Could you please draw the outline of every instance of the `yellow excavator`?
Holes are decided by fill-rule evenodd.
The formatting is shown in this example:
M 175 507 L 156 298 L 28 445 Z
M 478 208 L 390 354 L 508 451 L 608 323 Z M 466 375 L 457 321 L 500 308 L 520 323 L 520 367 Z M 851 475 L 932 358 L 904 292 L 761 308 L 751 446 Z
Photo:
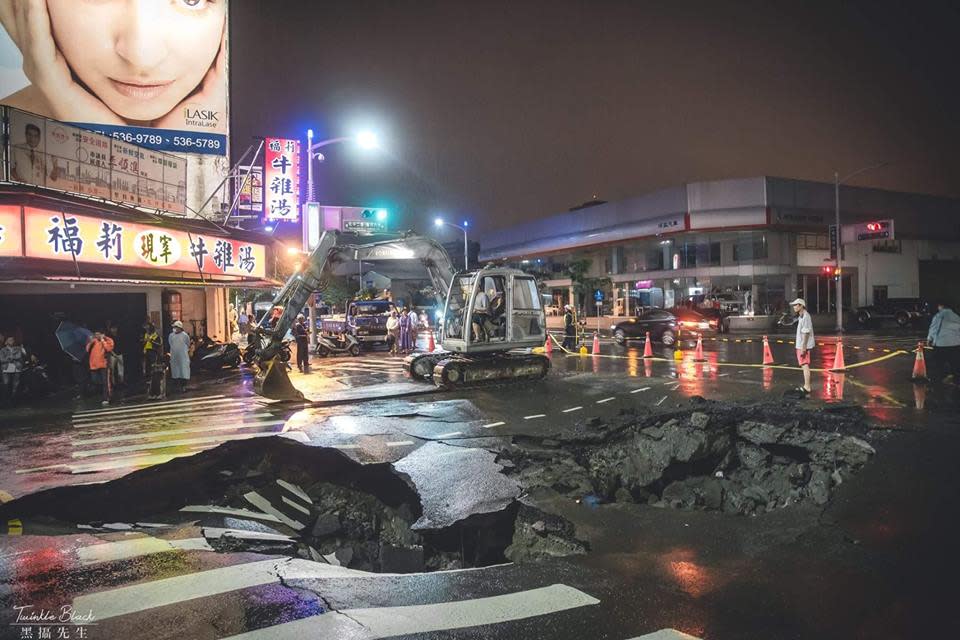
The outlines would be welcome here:
M 285 336 L 311 295 L 324 290 L 326 277 L 336 265 L 348 260 L 377 261 L 415 261 L 424 267 L 432 283 L 434 294 L 443 308 L 438 336 L 440 349 L 432 352 L 416 352 L 405 358 L 404 369 L 416 380 L 431 379 L 438 387 L 451 388 L 512 380 L 543 378 L 549 371 L 550 359 L 530 349 L 543 346 L 546 338 L 546 319 L 535 277 L 517 269 L 489 265 L 475 271 L 457 272 L 444 248 L 434 240 L 413 234 L 406 234 L 396 239 L 360 244 L 343 244 L 337 232 L 325 232 L 312 252 L 304 269 L 290 278 L 272 302 L 274 311 L 266 313 L 254 331 L 255 359 L 259 370 L 255 382 L 255 392 L 272 399 L 303 399 L 290 382 L 285 364 L 279 357 Z

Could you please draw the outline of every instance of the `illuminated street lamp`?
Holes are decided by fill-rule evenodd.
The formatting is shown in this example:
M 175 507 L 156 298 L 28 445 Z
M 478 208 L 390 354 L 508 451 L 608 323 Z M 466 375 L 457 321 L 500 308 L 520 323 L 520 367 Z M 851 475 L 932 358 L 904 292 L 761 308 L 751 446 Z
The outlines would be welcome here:
M 435 226 L 440 227 L 446 225 L 458 229 L 464 233 L 464 270 L 469 271 L 468 260 L 468 239 L 467 232 L 468 222 L 464 221 L 462 226 L 444 221 L 442 217 L 437 217 L 434 221 Z

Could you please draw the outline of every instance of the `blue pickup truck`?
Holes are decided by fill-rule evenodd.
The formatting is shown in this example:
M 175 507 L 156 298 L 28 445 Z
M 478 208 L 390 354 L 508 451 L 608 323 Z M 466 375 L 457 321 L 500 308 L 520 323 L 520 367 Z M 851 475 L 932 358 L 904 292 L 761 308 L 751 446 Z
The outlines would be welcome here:
M 320 322 L 320 330 L 324 333 L 330 335 L 336 335 L 342 332 L 353 335 L 362 345 L 389 344 L 386 327 L 386 323 L 390 313 L 396 309 L 392 301 L 386 300 L 354 300 L 348 303 L 346 313 L 324 317 Z

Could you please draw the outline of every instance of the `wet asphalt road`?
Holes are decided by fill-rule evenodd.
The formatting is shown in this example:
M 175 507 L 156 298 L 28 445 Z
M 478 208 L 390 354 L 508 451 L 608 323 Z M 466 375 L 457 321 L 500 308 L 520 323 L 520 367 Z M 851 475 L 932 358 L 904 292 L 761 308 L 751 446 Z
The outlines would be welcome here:
M 290 560 L 253 554 L 219 554 L 174 540 L 197 540 L 197 526 L 131 532 L 38 536 L 43 523 L 24 522 L 0 543 L 3 611 L 9 616 L 13 604 L 87 604 L 101 620 L 87 637 L 142 637 L 134 631 L 150 626 L 158 637 L 222 638 L 255 631 L 251 637 L 417 637 L 630 638 L 671 628 L 702 638 L 912 638 L 957 628 L 946 585 L 956 573 L 958 454 L 957 388 L 916 386 L 909 381 L 913 360 L 914 337 L 865 335 L 846 338 L 846 365 L 887 357 L 839 376 L 815 372 L 812 403 L 845 401 L 861 404 L 891 432 L 873 463 L 838 490 L 835 500 L 820 514 L 791 508 L 753 519 L 619 504 L 595 508 L 553 498 L 553 508 L 570 518 L 594 548 L 588 556 L 536 564 L 417 576 L 317 575 L 312 567 L 284 567 Z M 397 360 L 381 353 L 324 361 L 316 359 L 311 375 L 291 377 L 308 396 L 331 404 L 306 408 L 281 407 L 251 396 L 249 377 L 241 373 L 218 384 L 201 384 L 187 397 L 149 405 L 131 404 L 55 417 L 37 416 L 6 428 L 0 446 L 0 489 L 16 497 L 50 487 L 103 481 L 233 440 L 281 435 L 311 445 L 336 447 L 361 462 L 393 461 L 410 471 L 432 518 L 454 518 L 509 498 L 515 489 L 502 481 L 487 449 L 496 450 L 504 437 L 521 434 L 546 435 L 588 418 L 609 416 L 637 403 L 672 407 L 694 394 L 718 400 L 778 397 L 801 380 L 799 370 L 747 366 L 761 362 L 762 346 L 756 336 L 704 341 L 705 362 L 694 362 L 690 351 L 677 363 L 671 350 L 655 348 L 656 361 L 641 359 L 642 345 L 619 347 L 604 341 L 601 357 L 553 354 L 554 371 L 546 381 L 445 393 L 405 380 Z M 832 366 L 835 347 L 827 337 L 814 353 L 814 367 Z M 792 366 L 792 346 L 773 339 L 775 361 Z

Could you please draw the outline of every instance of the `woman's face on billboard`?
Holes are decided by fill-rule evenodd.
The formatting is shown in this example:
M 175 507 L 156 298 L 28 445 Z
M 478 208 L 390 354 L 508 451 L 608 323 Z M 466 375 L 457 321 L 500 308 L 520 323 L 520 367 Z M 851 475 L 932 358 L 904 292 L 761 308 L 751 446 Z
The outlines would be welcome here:
M 165 116 L 199 85 L 213 63 L 221 44 L 225 23 L 225 0 L 47 0 L 54 40 L 75 75 L 116 114 L 128 120 L 149 121 Z

